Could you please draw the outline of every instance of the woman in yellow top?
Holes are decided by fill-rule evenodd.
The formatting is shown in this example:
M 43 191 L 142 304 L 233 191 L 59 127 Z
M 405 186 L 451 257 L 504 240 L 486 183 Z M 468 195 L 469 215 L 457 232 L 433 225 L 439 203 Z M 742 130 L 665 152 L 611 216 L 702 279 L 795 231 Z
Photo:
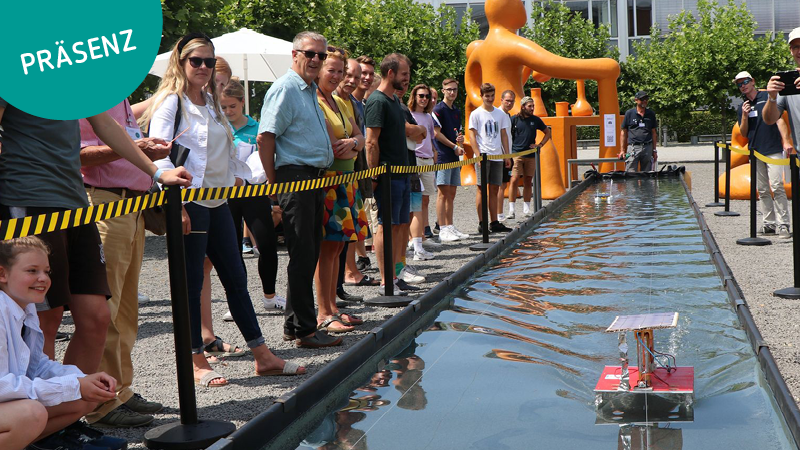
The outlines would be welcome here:
M 340 313 L 336 305 L 336 289 L 339 261 L 339 256 L 346 242 L 364 241 L 368 234 L 368 224 L 361 197 L 357 187 L 357 181 L 324 188 L 325 194 L 323 222 L 323 240 L 315 277 L 318 308 L 318 328 L 326 330 L 330 333 L 340 333 L 352 331 L 354 326 L 364 322 L 353 314 Z M 328 47 L 328 56 L 325 60 L 319 75 L 317 96 L 319 105 L 324 113 L 333 148 L 335 159 L 333 164 L 326 173 L 326 178 L 353 172 L 356 155 L 365 148 L 365 139 L 356 125 L 351 105 L 333 94 L 344 76 L 347 60 L 346 52 L 340 48 Z

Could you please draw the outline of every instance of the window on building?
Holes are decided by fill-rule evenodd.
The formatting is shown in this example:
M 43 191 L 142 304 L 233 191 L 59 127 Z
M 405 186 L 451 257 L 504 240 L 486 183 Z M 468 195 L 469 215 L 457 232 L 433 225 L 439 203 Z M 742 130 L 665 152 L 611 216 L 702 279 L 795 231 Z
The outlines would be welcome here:
M 800 3 L 796 0 L 775 0 L 774 5 L 774 10 L 775 32 L 783 32 L 787 34 L 795 28 L 800 27 Z
M 587 0 L 580 1 L 567 1 L 563 4 L 575 13 L 575 15 L 580 17 L 586 20 L 589 20 L 589 8 Z
M 628 26 L 629 36 L 633 37 L 638 36 L 649 36 L 652 25 L 652 15 L 653 11 L 652 4 L 652 0 L 627 0 L 628 12 Z
M 484 39 L 488 35 L 489 27 L 484 8 L 484 4 L 470 3 L 469 6 L 471 10 L 471 19 L 479 25 L 480 33 L 480 39 Z
M 617 24 L 617 4 L 616 0 L 593 0 L 591 3 L 591 16 L 593 24 L 598 28 L 602 25 L 609 25 L 611 37 L 618 37 Z
M 456 28 L 459 33 L 464 14 L 466 13 L 467 7 L 467 3 L 449 3 L 445 5 L 451 7 L 455 10 L 456 16 Z

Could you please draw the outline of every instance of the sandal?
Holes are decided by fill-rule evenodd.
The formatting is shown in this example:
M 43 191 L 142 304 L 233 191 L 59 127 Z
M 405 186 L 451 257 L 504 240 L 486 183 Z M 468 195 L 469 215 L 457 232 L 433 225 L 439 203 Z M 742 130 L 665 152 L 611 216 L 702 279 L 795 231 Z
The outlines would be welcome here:
M 216 356 L 220 356 L 235 357 L 242 356 L 246 354 L 246 350 L 242 350 L 241 348 L 234 346 L 229 346 L 232 350 L 225 351 L 225 343 L 219 336 L 215 336 L 215 340 L 204 346 L 204 352 L 209 355 Z
M 222 375 L 217 372 L 212 370 L 213 371 L 208 372 L 199 379 L 195 379 L 195 384 L 205 387 L 220 387 L 228 385 L 228 381 Z M 217 383 L 212 383 L 212 381 L 222 379 L 225 382 Z
M 347 326 L 338 316 L 339 315 L 335 315 L 320 323 L 317 327 L 318 330 L 323 330 L 329 333 L 347 333 L 353 331 L 355 328 L 351 326 Z M 330 326 L 334 323 L 339 323 L 345 328 L 333 328 Z
M 272 369 L 259 372 L 260 371 L 256 371 L 256 376 L 289 376 L 302 375 L 306 373 L 305 370 L 300 371 L 301 367 L 297 363 L 286 361 L 283 369 Z
M 380 284 L 378 280 L 371 278 L 368 274 L 364 274 L 361 280 L 357 282 L 345 282 L 343 286 L 376 286 Z
M 333 316 L 338 318 L 344 325 L 352 326 L 357 325 L 361 325 L 365 322 L 356 315 L 348 313 L 340 313 Z

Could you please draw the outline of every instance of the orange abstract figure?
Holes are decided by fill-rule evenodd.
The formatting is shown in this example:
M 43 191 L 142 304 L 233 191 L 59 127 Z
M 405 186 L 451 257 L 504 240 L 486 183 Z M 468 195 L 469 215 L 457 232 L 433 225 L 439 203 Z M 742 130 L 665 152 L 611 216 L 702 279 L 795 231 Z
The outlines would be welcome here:
M 465 75 L 465 86 L 467 94 L 465 109 L 465 117 L 468 124 L 471 112 L 482 105 L 479 87 L 484 82 L 492 83 L 498 92 L 512 89 L 518 99 L 524 96 L 524 84 L 530 76 L 541 83 L 554 78 L 583 80 L 592 79 L 598 81 L 599 95 L 599 112 L 601 117 L 605 114 L 613 114 L 615 118 L 619 117 L 616 81 L 620 73 L 619 64 L 612 59 L 605 58 L 582 60 L 565 58 L 552 54 L 534 42 L 517 35 L 517 31 L 526 24 L 527 13 L 521 0 L 486 0 L 485 11 L 490 29 L 485 40 L 472 41 L 467 48 L 467 61 Z M 564 168 L 560 164 L 556 148 L 551 142 L 542 149 L 541 157 L 542 171 L 542 196 L 546 199 L 556 198 L 565 192 Z M 601 140 L 600 157 L 615 157 L 618 151 L 616 146 L 608 146 Z M 462 170 L 462 181 L 468 185 L 475 180 L 474 168 L 466 166 Z M 473 149 L 465 141 L 468 158 L 473 156 Z M 510 113 L 515 114 L 520 110 L 518 101 Z M 615 135 L 619 134 L 619 121 L 615 120 Z

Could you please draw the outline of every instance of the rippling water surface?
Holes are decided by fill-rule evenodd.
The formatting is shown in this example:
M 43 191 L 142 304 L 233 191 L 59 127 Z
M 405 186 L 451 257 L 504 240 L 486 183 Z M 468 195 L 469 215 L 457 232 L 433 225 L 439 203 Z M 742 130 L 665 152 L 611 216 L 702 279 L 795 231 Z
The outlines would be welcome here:
M 699 228 L 678 180 L 636 180 L 591 187 L 560 213 L 543 224 L 455 294 L 455 305 L 439 315 L 434 325 L 342 403 L 342 410 L 328 416 L 299 448 L 390 449 L 672 449 L 790 449 L 794 445 L 703 244 Z M 678 328 L 656 331 L 656 349 L 675 355 L 679 366 L 695 366 L 694 421 L 646 426 L 595 425 L 594 388 L 603 365 L 617 365 L 617 335 L 602 332 L 618 314 L 679 311 Z M 595 202 L 595 193 L 611 193 L 610 201 Z M 648 432 L 650 448 L 642 445 Z

